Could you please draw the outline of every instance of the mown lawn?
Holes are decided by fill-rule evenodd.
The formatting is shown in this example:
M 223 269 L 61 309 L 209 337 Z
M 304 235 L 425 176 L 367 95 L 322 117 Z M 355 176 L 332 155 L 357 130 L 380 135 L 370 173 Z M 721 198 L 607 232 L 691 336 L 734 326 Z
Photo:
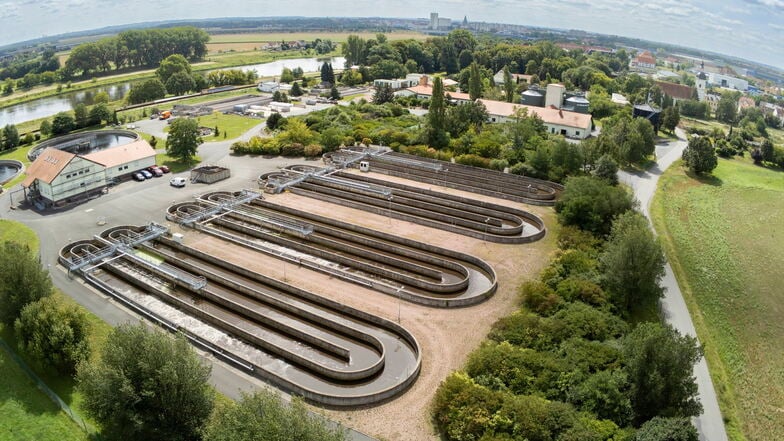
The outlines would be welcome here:
M 4 350 L 0 349 L 0 441 L 55 441 L 88 440 L 88 435 L 72 421 L 42 392 L 35 385 Z
M 202 138 L 206 142 L 211 142 L 229 140 L 239 137 L 252 128 L 264 122 L 264 120 L 236 115 L 231 114 L 227 115 L 217 112 L 211 115 L 198 117 L 197 120 L 200 126 L 208 127 L 213 129 L 217 126 L 220 132 L 219 136 L 210 135 Z
M 156 165 L 164 165 L 170 168 L 172 173 L 179 173 L 190 169 L 194 167 L 201 162 L 201 158 L 197 156 L 193 158 L 192 162 L 184 162 L 168 155 L 164 153 L 160 153 L 156 155 Z
M 42 392 L 35 385 L 16 363 L 4 350 L 0 349 L 0 441 L 9 440 L 51 440 L 55 441 L 84 440 L 88 439 L 87 434 L 71 420 Z M 59 397 L 84 418 L 84 413 L 80 408 L 82 396 L 74 390 L 75 383 L 73 379 L 49 370 L 36 368 L 33 361 L 22 353 L 17 353 Z M 27 245 L 34 252 L 38 251 L 39 239 L 32 230 L 20 223 L 7 220 L 0 220 L 0 242 L 11 241 Z M 110 326 L 88 312 L 88 319 L 91 325 L 90 343 L 93 348 L 100 348 L 109 332 Z M 16 338 L 11 328 L 0 325 L 0 337 L 13 349 L 17 348 Z M 59 296 L 64 303 L 71 303 L 75 302 L 58 291 L 54 295 Z
M 746 159 L 720 160 L 713 177 L 696 179 L 686 174 L 678 162 L 662 176 L 652 207 L 654 222 L 682 288 L 703 345 L 731 439 L 770 440 L 784 438 L 784 296 L 781 279 L 784 257 L 784 172 L 756 166 Z

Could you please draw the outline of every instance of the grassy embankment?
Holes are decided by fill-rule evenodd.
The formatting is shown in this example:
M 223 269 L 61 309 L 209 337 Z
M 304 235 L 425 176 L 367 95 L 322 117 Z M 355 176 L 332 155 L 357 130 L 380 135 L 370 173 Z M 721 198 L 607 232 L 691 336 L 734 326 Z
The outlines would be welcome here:
M 720 160 L 712 177 L 694 179 L 677 163 L 662 176 L 652 207 L 653 220 L 684 294 L 703 346 L 731 440 L 784 439 L 784 321 L 784 292 L 781 288 L 781 269 L 784 265 L 784 231 L 780 228 L 784 213 L 784 172 L 755 166 L 748 159 Z
M 5 352 L 0 349 L 0 441 L 9 440 L 64 441 L 88 439 L 88 435 L 74 423 L 42 392 L 37 387 Z M 85 418 L 81 405 L 83 401 L 81 394 L 75 390 L 75 383 L 73 379 L 48 369 L 37 369 L 32 361 L 22 353 L 18 353 L 21 357 L 52 390 L 76 412 Z M 28 245 L 33 252 L 38 252 L 39 240 L 35 233 L 21 223 L 0 219 L 0 242 L 8 240 Z M 87 316 L 91 326 L 90 343 L 95 352 L 102 346 L 111 327 L 96 316 L 87 311 Z M 12 349 L 17 347 L 16 338 L 11 328 L 0 325 L 0 336 Z M 59 297 L 63 302 L 74 304 L 73 300 L 56 291 L 54 295 Z

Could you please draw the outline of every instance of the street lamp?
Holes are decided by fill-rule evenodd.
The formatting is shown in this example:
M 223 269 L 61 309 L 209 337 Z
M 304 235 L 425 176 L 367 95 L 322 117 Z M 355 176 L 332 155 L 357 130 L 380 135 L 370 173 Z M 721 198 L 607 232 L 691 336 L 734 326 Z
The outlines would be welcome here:
M 485 224 L 485 232 L 484 234 L 485 246 L 487 245 L 488 233 L 488 228 L 490 219 L 491 218 L 487 217 L 484 222 Z
M 388 197 L 388 216 L 390 226 L 391 224 L 391 219 L 392 211 L 391 204 L 392 206 L 393 195 L 390 194 Z

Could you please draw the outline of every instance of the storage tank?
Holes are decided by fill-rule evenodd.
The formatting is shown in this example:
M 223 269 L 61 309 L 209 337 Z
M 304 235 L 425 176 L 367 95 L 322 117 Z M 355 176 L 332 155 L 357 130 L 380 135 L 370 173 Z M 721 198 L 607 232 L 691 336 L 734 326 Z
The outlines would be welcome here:
M 564 106 L 566 108 L 568 108 L 575 112 L 582 113 L 586 114 L 589 113 L 589 102 L 586 98 L 579 96 L 574 96 L 567 99 Z
M 557 108 L 562 108 L 565 91 L 565 86 L 561 84 L 547 84 L 545 104 L 548 107 L 553 106 Z
M 522 104 L 527 105 L 540 107 L 544 107 L 544 95 L 537 90 L 530 89 L 522 92 Z

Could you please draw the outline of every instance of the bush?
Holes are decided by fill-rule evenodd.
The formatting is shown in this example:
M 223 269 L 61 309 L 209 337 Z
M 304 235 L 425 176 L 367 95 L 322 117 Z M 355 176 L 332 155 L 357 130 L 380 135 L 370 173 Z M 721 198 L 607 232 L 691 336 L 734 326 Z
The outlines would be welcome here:
M 558 283 L 556 289 L 556 293 L 562 298 L 570 302 L 576 301 L 580 301 L 593 306 L 602 307 L 607 304 L 607 299 L 603 290 L 599 285 L 591 281 L 583 279 L 579 277 L 572 276 L 565 279 Z
M 509 166 L 509 162 L 507 160 L 501 159 L 492 159 L 489 164 L 489 168 L 493 169 L 494 170 L 503 171 Z
M 603 180 L 592 177 L 572 177 L 567 180 L 565 188 L 560 199 L 555 206 L 559 222 L 565 225 L 573 225 L 590 232 L 601 235 L 609 234 L 613 218 L 633 208 L 632 198 L 624 189 L 613 186 Z
M 450 375 L 441 383 L 434 397 L 432 410 L 434 421 L 440 432 L 446 436 L 448 440 L 459 441 L 472 441 L 481 438 L 494 414 L 502 405 L 503 401 L 501 395 L 477 384 L 465 374 L 457 372 Z
M 323 150 L 321 146 L 319 145 L 312 144 L 305 147 L 304 146 L 303 153 L 305 157 L 313 158 L 311 157 L 317 157 L 321 155 Z
M 529 281 L 520 286 L 520 294 L 523 300 L 523 304 L 531 311 L 543 315 L 548 315 L 554 312 L 559 306 L 560 300 L 555 291 L 547 285 L 538 281 Z
M 580 250 L 590 255 L 596 255 L 601 244 L 601 243 L 591 232 L 582 230 L 573 226 L 563 226 L 559 232 L 558 237 L 558 247 L 563 250 L 572 249 Z
M 454 158 L 456 163 L 466 165 L 483 168 L 490 168 L 490 160 L 477 155 L 471 154 L 463 154 L 465 155 L 460 155 Z
M 699 438 L 697 430 L 688 418 L 672 418 L 654 417 L 641 426 L 636 434 L 635 441 L 697 441 Z
M 531 349 L 514 346 L 507 342 L 487 342 L 471 354 L 465 368 L 466 373 L 479 384 L 494 390 L 507 391 L 515 394 L 530 395 L 542 393 L 546 396 L 555 395 L 559 378 L 569 367 L 561 364 L 559 360 L 548 352 L 539 352 Z
M 29 304 L 23 308 L 20 317 L 15 323 L 15 330 L 18 336 L 21 349 L 39 362 L 41 366 L 52 366 L 59 372 L 68 375 L 73 375 L 79 363 L 90 358 L 90 347 L 88 342 L 89 326 L 85 312 L 77 306 L 61 304 L 53 295 Z
M 304 155 L 304 146 L 299 143 L 292 143 L 294 144 L 286 145 L 282 146 L 281 151 L 282 156 L 293 157 L 298 157 Z
M 11 325 L 19 318 L 24 307 L 52 294 L 52 284 L 48 272 L 42 268 L 39 258 L 27 247 L 13 242 L 4 242 L 0 246 L 0 322 Z

